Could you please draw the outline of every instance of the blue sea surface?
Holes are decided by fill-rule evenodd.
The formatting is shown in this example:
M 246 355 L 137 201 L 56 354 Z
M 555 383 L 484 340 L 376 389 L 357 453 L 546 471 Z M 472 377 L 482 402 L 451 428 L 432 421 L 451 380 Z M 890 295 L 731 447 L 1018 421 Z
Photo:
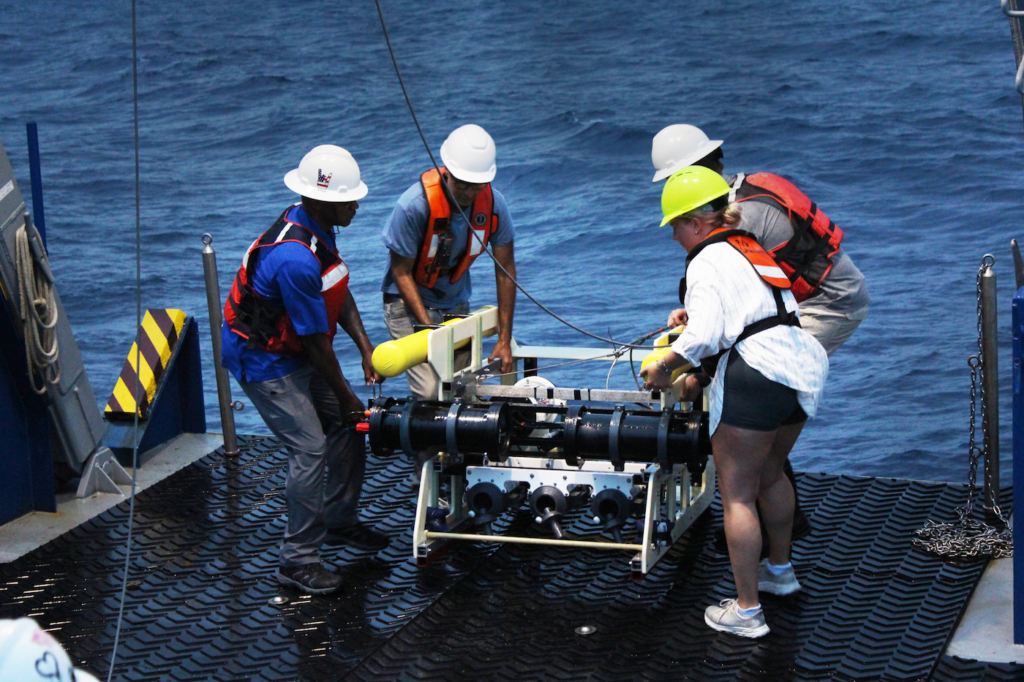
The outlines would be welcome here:
M 486 127 L 498 144 L 497 186 L 508 199 L 515 221 L 518 274 L 523 286 L 578 326 L 626 340 L 661 326 L 673 306 L 685 254 L 658 225 L 660 184 L 651 183 L 650 138 L 668 123 L 688 122 L 723 140 L 727 172 L 773 171 L 792 178 L 846 231 L 844 247 L 867 277 L 873 303 L 867 321 L 833 358 L 825 401 L 792 455 L 798 470 L 964 481 L 970 384 L 967 357 L 976 350 L 975 276 L 983 254 L 995 254 L 999 276 L 1003 479 L 1009 481 L 1011 238 L 1022 236 L 1022 113 L 1008 23 L 995 3 L 840 3 L 806 0 L 753 3 L 484 2 L 473 0 L 433 3 L 381 0 L 395 50 L 420 121 L 435 154 L 449 131 L 470 121 Z M 395 201 L 430 163 L 398 87 L 373 2 L 143 2 L 138 3 L 138 33 L 143 306 L 183 308 L 201 324 L 207 416 L 211 431 L 219 428 L 200 253 L 202 233 L 213 234 L 225 295 L 243 251 L 295 197 L 281 179 L 313 145 L 333 142 L 354 153 L 370 191 L 353 223 L 338 239 L 367 330 L 375 344 L 387 340 L 378 288 L 387 257 L 378 234 Z M 50 257 L 98 399 L 109 396 L 135 332 L 135 229 L 131 22 L 129 2 L 58 3 L 0 1 L 0 134 L 25 194 L 29 194 L 24 122 L 38 121 Z M 521 344 L 599 346 L 560 324 L 519 296 L 514 332 Z M 557 385 L 603 387 L 608 362 L 545 371 Z M 474 268 L 475 304 L 495 302 L 492 267 L 482 260 Z M 344 372 L 360 380 L 359 355 L 343 333 L 335 344 Z M 241 433 L 266 432 L 250 404 L 236 417 Z M 633 387 L 628 363 L 618 363 L 610 377 L 611 387 Z M 405 395 L 402 378 L 384 383 L 385 394 Z

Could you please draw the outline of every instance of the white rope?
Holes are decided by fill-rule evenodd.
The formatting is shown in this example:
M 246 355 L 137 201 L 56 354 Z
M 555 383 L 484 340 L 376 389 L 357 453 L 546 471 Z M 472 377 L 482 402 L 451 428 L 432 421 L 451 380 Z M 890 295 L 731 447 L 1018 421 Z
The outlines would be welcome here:
M 20 306 L 30 383 L 34 392 L 41 395 L 47 391 L 47 384 L 56 384 L 60 381 L 59 349 L 56 331 L 58 316 L 53 283 L 49 276 L 49 264 L 45 252 L 40 247 L 34 257 L 27 230 L 24 225 L 16 232 L 16 264 L 19 284 Z M 35 376 L 36 372 L 43 380 L 43 386 L 37 386 Z

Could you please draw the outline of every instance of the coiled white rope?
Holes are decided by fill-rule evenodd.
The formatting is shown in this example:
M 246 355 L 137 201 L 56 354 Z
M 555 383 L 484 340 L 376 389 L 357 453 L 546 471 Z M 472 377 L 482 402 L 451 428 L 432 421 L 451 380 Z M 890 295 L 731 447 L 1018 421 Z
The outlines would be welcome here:
M 56 332 L 58 316 L 53 283 L 46 254 L 42 248 L 32 249 L 26 225 L 16 232 L 16 262 L 19 284 L 20 306 L 30 383 L 34 392 L 42 396 L 47 391 L 47 384 L 56 384 L 60 381 L 59 348 Z M 43 379 L 43 386 L 37 386 L 35 376 L 36 372 Z M 38 241 L 38 232 L 34 236 Z

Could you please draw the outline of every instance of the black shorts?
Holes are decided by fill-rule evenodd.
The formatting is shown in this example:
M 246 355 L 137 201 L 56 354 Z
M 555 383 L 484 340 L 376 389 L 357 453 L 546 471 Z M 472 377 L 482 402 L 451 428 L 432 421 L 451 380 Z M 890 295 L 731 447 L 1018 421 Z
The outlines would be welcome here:
M 770 380 L 745 362 L 737 350 L 733 350 L 730 354 L 724 378 L 723 404 L 720 423 L 740 428 L 758 431 L 774 431 L 781 425 L 792 425 L 801 423 L 807 419 L 807 415 L 799 405 L 796 391 L 780 383 Z

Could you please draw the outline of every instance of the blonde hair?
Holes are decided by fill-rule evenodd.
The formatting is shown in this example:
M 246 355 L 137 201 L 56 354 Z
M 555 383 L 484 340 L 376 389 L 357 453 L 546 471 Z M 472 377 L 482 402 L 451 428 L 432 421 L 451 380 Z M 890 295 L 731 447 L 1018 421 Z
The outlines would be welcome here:
M 723 228 L 734 228 L 738 226 L 741 221 L 742 207 L 737 203 L 730 203 L 720 209 L 708 212 L 703 212 L 699 210 L 695 210 L 684 214 L 683 218 L 688 219 L 696 218 L 706 225 L 710 225 L 714 229 Z

